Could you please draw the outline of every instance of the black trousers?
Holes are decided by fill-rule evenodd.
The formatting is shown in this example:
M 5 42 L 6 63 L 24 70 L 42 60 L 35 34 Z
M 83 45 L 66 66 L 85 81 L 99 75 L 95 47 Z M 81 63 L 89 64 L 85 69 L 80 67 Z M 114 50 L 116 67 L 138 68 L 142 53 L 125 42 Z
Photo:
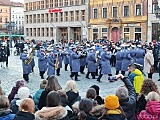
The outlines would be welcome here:
M 116 75 L 120 74 L 119 73 L 119 70 L 116 70 Z
M 86 77 L 89 78 L 89 74 L 91 73 L 92 79 L 95 79 L 96 72 L 87 72 Z
M 151 78 L 152 80 L 152 73 L 148 73 L 148 78 Z
M 58 75 L 60 75 L 60 68 L 57 68 L 56 73 Z
M 95 75 L 98 76 L 98 69 L 96 69 L 96 71 Z
M 29 82 L 29 76 L 28 75 L 30 74 L 23 74 L 23 77 L 25 81 Z
M 8 55 L 6 58 L 6 67 L 8 67 Z
M 40 71 L 41 80 L 42 79 L 44 79 L 44 76 L 43 76 L 45 72 L 46 71 Z
M 75 75 L 75 80 L 79 79 L 78 78 L 78 72 L 71 72 L 71 73 L 70 77 L 74 77 Z
M 68 64 L 65 64 L 65 71 L 67 71 Z
M 80 72 L 83 73 L 84 73 L 85 66 L 80 66 Z
M 98 78 L 97 77 L 97 81 L 100 81 L 101 77 L 102 79 L 103 74 L 100 74 Z M 108 76 L 112 76 L 112 74 L 108 74 Z

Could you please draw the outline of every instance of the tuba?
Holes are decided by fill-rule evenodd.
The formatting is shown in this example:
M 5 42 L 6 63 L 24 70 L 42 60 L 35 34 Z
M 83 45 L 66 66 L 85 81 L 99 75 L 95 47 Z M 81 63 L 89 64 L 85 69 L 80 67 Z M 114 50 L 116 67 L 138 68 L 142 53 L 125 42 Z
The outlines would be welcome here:
M 34 57 L 33 52 L 34 54 L 35 48 L 36 47 L 29 48 L 31 49 L 31 50 L 28 56 L 28 60 L 26 60 L 24 61 L 25 65 L 27 65 L 28 66 L 31 62 Z

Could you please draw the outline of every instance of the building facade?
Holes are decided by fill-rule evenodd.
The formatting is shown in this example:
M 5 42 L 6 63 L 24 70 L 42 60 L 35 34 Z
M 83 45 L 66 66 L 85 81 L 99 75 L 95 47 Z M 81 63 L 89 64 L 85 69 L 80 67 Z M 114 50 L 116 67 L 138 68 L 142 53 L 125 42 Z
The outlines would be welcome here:
M 10 19 L 10 6 L 9 8 L 10 1 L 8 0 L 0 0 L 0 33 L 5 34 L 3 33 L 7 33 L 7 29 L 5 23 L 6 25 L 6 21 L 7 23 Z
M 88 14 L 88 4 L 87 0 L 25 0 L 24 3 L 25 13 L 24 11 L 25 17 L 24 28 L 25 35 L 25 39 L 29 39 L 29 40 L 33 39 L 38 40 L 49 40 L 53 39 L 58 42 L 58 41 L 62 40 L 64 42 L 68 42 L 70 39 L 75 40 L 81 41 L 83 39 L 88 38 L 88 26 L 87 28 L 89 19 Z
M 13 29 L 13 33 L 17 33 L 17 34 L 21 33 L 22 34 L 24 30 L 24 23 L 23 25 L 24 19 L 24 5 L 22 3 L 12 2 L 11 5 L 11 21 L 15 23 Z
M 90 31 L 89 29 L 90 37 L 88 37 L 92 40 L 102 38 L 100 37 L 105 37 L 110 40 L 112 40 L 115 42 L 119 40 L 119 39 L 132 40 L 141 40 L 146 41 L 147 39 L 147 34 L 146 36 L 147 28 L 147 0 L 90 0 L 90 11 L 91 16 L 89 26 L 90 24 Z

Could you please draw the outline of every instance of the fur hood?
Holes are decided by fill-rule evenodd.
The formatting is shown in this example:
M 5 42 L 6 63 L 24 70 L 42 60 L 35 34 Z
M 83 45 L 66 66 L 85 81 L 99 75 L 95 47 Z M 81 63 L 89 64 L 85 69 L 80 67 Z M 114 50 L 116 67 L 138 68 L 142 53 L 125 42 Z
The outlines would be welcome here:
M 105 109 L 104 105 L 98 105 L 94 107 L 93 108 L 91 112 L 91 115 L 95 117 L 98 117 L 102 115 L 104 109 Z
M 35 120 L 59 120 L 67 116 L 67 110 L 65 108 L 61 106 L 56 106 L 58 107 L 44 107 L 40 110 L 35 113 Z

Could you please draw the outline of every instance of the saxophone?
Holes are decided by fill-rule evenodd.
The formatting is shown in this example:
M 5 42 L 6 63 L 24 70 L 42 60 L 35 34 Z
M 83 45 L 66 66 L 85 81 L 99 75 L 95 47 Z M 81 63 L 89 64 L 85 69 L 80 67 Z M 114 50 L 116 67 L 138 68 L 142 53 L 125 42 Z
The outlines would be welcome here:
M 24 61 L 25 65 L 27 65 L 28 66 L 31 62 L 34 57 L 33 52 L 34 54 L 35 48 L 34 46 L 33 48 L 32 46 L 31 51 L 28 56 L 28 60 L 26 60 Z
M 58 56 L 59 58 L 58 53 L 56 58 L 55 65 L 55 69 L 57 70 L 59 65 Z

